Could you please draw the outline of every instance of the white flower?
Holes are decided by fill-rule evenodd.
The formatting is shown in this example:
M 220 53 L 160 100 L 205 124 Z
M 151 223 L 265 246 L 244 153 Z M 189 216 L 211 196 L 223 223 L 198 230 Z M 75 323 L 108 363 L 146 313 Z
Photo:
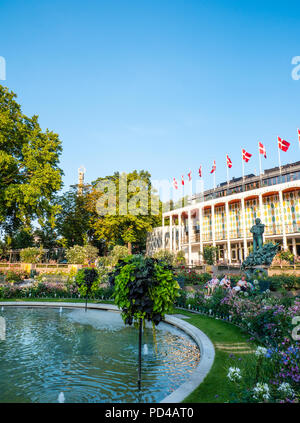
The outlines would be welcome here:
M 235 382 L 241 379 L 241 370 L 239 368 L 235 367 L 230 367 L 228 370 L 228 372 L 227 377 L 228 377 L 230 381 Z
M 293 397 L 295 394 L 293 389 L 292 388 L 289 383 L 285 382 L 284 382 L 280 384 L 278 388 L 278 391 L 286 397 Z
M 258 400 L 268 400 L 270 397 L 270 393 L 269 386 L 265 383 L 257 383 L 255 387 L 253 389 L 253 393 L 254 391 L 253 397 Z
M 267 348 L 259 346 L 258 346 L 255 352 L 255 355 L 258 356 L 265 356 L 267 353 Z
M 257 285 L 259 284 L 258 280 L 255 279 L 253 282 L 256 286 Z
M 249 295 L 248 292 L 244 292 L 244 296 L 248 296 Z

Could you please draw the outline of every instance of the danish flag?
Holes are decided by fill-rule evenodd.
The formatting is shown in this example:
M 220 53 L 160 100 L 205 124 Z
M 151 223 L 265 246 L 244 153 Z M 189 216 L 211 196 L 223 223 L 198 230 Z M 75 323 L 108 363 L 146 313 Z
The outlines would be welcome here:
M 266 158 L 267 158 L 266 153 L 266 151 L 264 146 L 260 141 L 259 144 L 259 153 L 261 154 Z
M 290 145 L 290 143 L 282 139 L 278 136 L 278 148 L 285 152 L 287 151 Z
M 214 159 L 212 170 L 210 172 L 211 174 L 215 172 L 216 168 L 216 163 Z
M 178 189 L 178 184 L 175 178 L 173 178 L 173 185 L 175 189 Z
M 300 131 L 298 128 L 297 133 L 298 131 L 298 135 L 299 145 L 300 143 Z
M 192 177 L 191 174 L 192 174 L 191 170 L 188 174 L 189 181 L 191 181 Z
M 184 176 L 182 174 L 181 181 L 182 185 L 184 185 Z
M 231 168 L 232 166 L 232 162 L 228 155 L 226 155 L 227 164 L 228 168 Z
M 199 169 L 199 176 L 201 179 L 202 175 L 202 166 L 200 166 Z
M 253 154 L 251 154 L 247 152 L 245 151 L 247 150 L 242 149 L 242 159 L 246 162 L 248 162 L 252 155 Z

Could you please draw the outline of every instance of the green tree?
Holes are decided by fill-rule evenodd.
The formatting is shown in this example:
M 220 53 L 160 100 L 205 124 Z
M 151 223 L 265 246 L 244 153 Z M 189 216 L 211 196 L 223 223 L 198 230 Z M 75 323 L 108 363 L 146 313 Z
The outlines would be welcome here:
M 94 262 L 98 256 L 98 250 L 96 247 L 87 244 L 83 246 L 76 245 L 67 249 L 66 254 L 66 256 L 68 263 L 77 264 L 85 264 L 90 262 Z
M 217 247 L 211 246 L 205 246 L 203 249 L 203 257 L 205 262 L 209 265 L 211 265 L 215 264 L 217 251 Z
M 13 250 L 26 248 L 29 247 L 33 247 L 34 242 L 32 233 L 31 228 L 26 228 L 20 227 L 16 232 L 12 234 L 12 236 L 7 235 L 5 239 L 8 247 Z
M 77 188 L 76 186 L 72 186 L 70 190 L 64 193 L 64 194 L 57 198 L 57 202 L 60 206 L 60 210 L 57 216 L 57 231 L 58 235 L 65 239 L 68 247 L 79 245 L 83 246 L 87 242 L 91 242 L 93 235 L 93 231 L 90 225 L 91 214 L 87 207 L 87 195 L 89 191 L 87 186 L 83 188 L 82 195 L 78 195 Z
M 15 101 L 16 95 L 0 84 L 0 228 L 11 234 L 21 226 L 30 227 L 31 220 L 36 219 L 42 224 L 47 219 L 54 227 L 55 217 L 58 211 L 58 207 L 53 200 L 54 193 L 62 187 L 62 171 L 58 166 L 62 147 L 58 135 L 48 130 L 42 131 L 38 122 L 38 116 L 28 117 L 22 113 L 20 105 Z
M 105 240 L 107 247 L 110 248 L 115 245 L 127 245 L 129 255 L 133 250 L 136 252 L 141 252 L 145 251 L 147 232 L 151 231 L 154 226 L 158 226 L 161 221 L 161 204 L 153 191 L 149 173 L 143 170 L 138 172 L 136 170 L 126 175 L 117 173 L 105 178 L 99 178 L 93 183 L 89 198 L 89 209 L 92 213 L 91 226 L 94 230 L 97 237 L 101 240 Z M 97 184 L 102 181 L 111 181 L 116 190 L 110 195 L 115 198 L 115 202 L 116 206 L 113 212 L 102 216 L 97 213 L 97 202 L 104 194 L 97 189 Z M 144 184 L 145 189 L 136 188 L 136 190 L 131 189 L 134 181 Z M 138 198 L 136 202 L 138 213 L 132 213 L 130 207 L 137 197 Z M 160 204 L 156 216 L 153 212 L 153 204 Z M 107 203 L 110 204 L 111 198 L 108 198 Z M 120 200 L 121 197 L 125 198 L 125 202 Z

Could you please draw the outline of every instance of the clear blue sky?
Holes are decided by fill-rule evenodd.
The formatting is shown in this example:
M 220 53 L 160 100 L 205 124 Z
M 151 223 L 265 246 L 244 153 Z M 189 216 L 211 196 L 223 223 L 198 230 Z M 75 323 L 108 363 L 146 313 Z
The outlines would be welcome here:
M 247 174 L 259 168 L 257 149 L 258 139 L 267 147 L 268 159 L 264 162 L 265 168 L 278 165 L 276 137 L 281 136 L 292 143 L 290 151 L 281 154 L 283 164 L 300 159 L 296 130 L 300 125 L 300 82 L 292 79 L 292 58 L 300 55 L 300 1 L 285 1 L 147 0 L 84 0 L 2 0 L 0 6 L 0 55 L 5 57 L 7 64 L 7 80 L 1 83 L 17 93 L 24 112 L 29 115 L 39 114 L 41 126 L 59 133 L 64 148 L 61 163 L 64 173 L 65 189 L 77 180 L 77 168 L 83 164 L 87 169 L 86 180 L 90 181 L 117 171 L 148 170 L 154 179 L 171 179 L 192 170 L 195 179 L 200 164 L 202 164 L 206 188 L 212 186 L 211 168 L 214 158 L 217 164 L 216 183 L 226 180 L 225 153 L 230 155 L 233 165 L 230 176 L 241 176 L 241 146 L 254 155 L 245 168 Z

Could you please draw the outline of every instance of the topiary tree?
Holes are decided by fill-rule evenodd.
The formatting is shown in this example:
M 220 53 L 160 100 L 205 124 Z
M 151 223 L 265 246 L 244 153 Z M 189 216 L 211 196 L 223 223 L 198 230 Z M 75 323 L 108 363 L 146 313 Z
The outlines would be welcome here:
M 77 273 L 75 277 L 75 282 L 78 287 L 79 294 L 83 297 L 85 297 L 86 301 L 85 308 L 85 312 L 87 309 L 87 300 L 89 296 L 91 296 L 92 292 L 97 290 L 99 283 L 98 279 L 99 275 L 97 269 L 93 268 L 83 268 L 85 269 L 80 269 Z
M 176 265 L 182 265 L 186 264 L 185 252 L 182 250 L 181 250 L 176 253 Z
M 169 250 L 165 249 L 161 249 L 153 253 L 153 258 L 163 261 L 169 265 L 173 266 L 175 264 L 176 260 L 176 255 L 172 252 Z
M 179 286 L 174 276 L 173 268 L 164 261 L 140 255 L 131 255 L 119 261 L 114 272 L 110 276 L 110 282 L 114 287 L 114 291 L 113 295 L 115 303 L 122 311 L 122 317 L 125 323 L 130 325 L 134 322 L 139 322 L 139 369 L 138 384 L 139 390 L 141 385 L 141 353 L 142 331 L 142 325 L 145 320 L 151 321 L 155 327 L 164 318 L 165 314 L 171 310 L 176 298 L 178 295 Z
M 38 248 L 34 247 L 27 247 L 29 248 L 22 249 L 20 253 L 20 259 L 22 263 L 29 263 L 34 264 L 40 262 L 43 256 L 43 249 L 42 247 Z
M 117 264 L 119 260 L 125 258 L 127 255 L 128 257 L 128 247 L 119 245 L 117 245 L 113 247 L 113 248 L 110 252 L 107 258 L 107 261 L 109 265 L 113 267 Z
M 214 265 L 216 261 L 217 247 L 211 246 L 205 246 L 203 249 L 203 258 L 205 262 L 209 265 Z
M 73 247 L 69 248 L 66 252 L 66 256 L 68 263 L 77 264 L 87 264 L 91 262 L 94 262 L 98 255 L 98 249 L 95 247 L 91 245 L 88 244 L 83 246 L 76 245 Z

